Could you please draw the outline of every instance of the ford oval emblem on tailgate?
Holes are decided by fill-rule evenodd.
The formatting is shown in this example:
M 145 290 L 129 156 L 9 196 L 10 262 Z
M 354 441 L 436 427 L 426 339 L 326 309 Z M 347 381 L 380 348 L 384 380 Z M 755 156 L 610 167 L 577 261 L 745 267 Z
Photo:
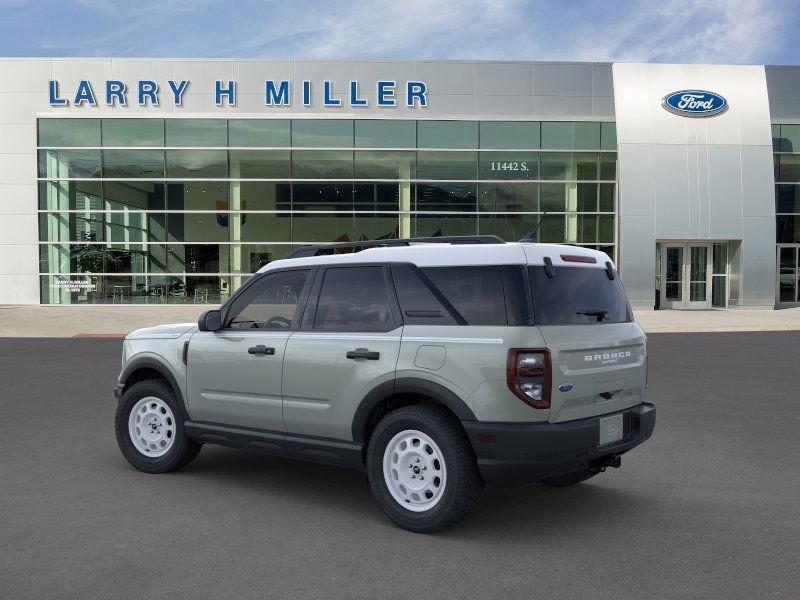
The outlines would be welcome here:
M 572 390 L 573 388 L 573 384 L 569 383 L 563 383 L 558 386 L 559 391 L 564 392 L 568 392 Z

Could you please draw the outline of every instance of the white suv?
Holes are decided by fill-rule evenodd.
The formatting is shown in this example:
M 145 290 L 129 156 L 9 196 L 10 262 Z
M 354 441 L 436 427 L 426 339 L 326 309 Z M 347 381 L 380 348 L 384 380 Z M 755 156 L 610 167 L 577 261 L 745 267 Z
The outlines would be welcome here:
M 170 471 L 188 464 L 206 442 L 365 469 L 377 501 L 392 520 L 409 531 L 432 532 L 460 520 L 474 508 L 485 484 L 500 487 L 535 482 L 561 486 L 577 483 L 620 463 L 620 455 L 649 438 L 655 425 L 655 406 L 646 402 L 646 337 L 635 321 L 613 264 L 605 253 L 571 246 L 505 242 L 490 236 L 399 240 L 305 247 L 262 268 L 219 309 L 202 314 L 198 324 L 167 325 L 132 332 L 124 342 L 122 370 L 116 388 L 119 404 L 116 419 L 117 440 L 124 455 L 135 467 L 152 474 Z

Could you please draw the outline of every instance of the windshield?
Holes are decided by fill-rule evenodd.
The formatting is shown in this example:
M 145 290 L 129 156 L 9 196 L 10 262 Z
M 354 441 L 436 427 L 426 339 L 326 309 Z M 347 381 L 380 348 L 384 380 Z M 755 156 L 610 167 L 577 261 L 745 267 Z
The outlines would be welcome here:
M 535 322 L 539 325 L 568 325 L 603 324 L 629 322 L 633 320 L 624 289 L 615 271 L 613 279 L 609 279 L 606 269 L 587 267 L 568 267 L 558 266 L 553 269 L 554 276 L 548 277 L 543 266 L 531 266 L 530 270 Z

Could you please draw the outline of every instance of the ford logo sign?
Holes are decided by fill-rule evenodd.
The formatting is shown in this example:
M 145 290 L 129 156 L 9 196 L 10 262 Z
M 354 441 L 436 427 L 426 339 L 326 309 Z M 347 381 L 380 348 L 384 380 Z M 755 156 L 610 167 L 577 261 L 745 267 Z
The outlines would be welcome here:
M 563 392 L 565 393 L 570 391 L 573 389 L 573 385 L 570 383 L 563 383 L 558 386 L 559 391 Z
M 728 104 L 725 98 L 717 94 L 708 91 L 700 90 L 684 90 L 671 93 L 664 97 L 663 102 L 663 107 L 668 111 L 678 115 L 690 117 L 707 117 L 716 115 L 722 113 L 728 108 Z

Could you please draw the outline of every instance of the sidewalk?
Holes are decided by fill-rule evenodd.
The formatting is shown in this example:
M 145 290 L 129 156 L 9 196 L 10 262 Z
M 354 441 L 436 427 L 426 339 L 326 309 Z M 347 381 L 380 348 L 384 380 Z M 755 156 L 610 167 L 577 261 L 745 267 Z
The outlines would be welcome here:
M 182 305 L 166 306 L 162 305 L 92 306 L 26 306 L 0 305 L 0 337 L 122 337 L 129 332 L 139 328 L 165 323 L 194 322 L 203 311 L 217 306 L 197 305 Z M 647 333 L 668 332 L 774 331 L 793 330 L 800 331 L 800 307 L 776 311 L 739 309 L 704 311 L 636 311 L 636 319 Z

